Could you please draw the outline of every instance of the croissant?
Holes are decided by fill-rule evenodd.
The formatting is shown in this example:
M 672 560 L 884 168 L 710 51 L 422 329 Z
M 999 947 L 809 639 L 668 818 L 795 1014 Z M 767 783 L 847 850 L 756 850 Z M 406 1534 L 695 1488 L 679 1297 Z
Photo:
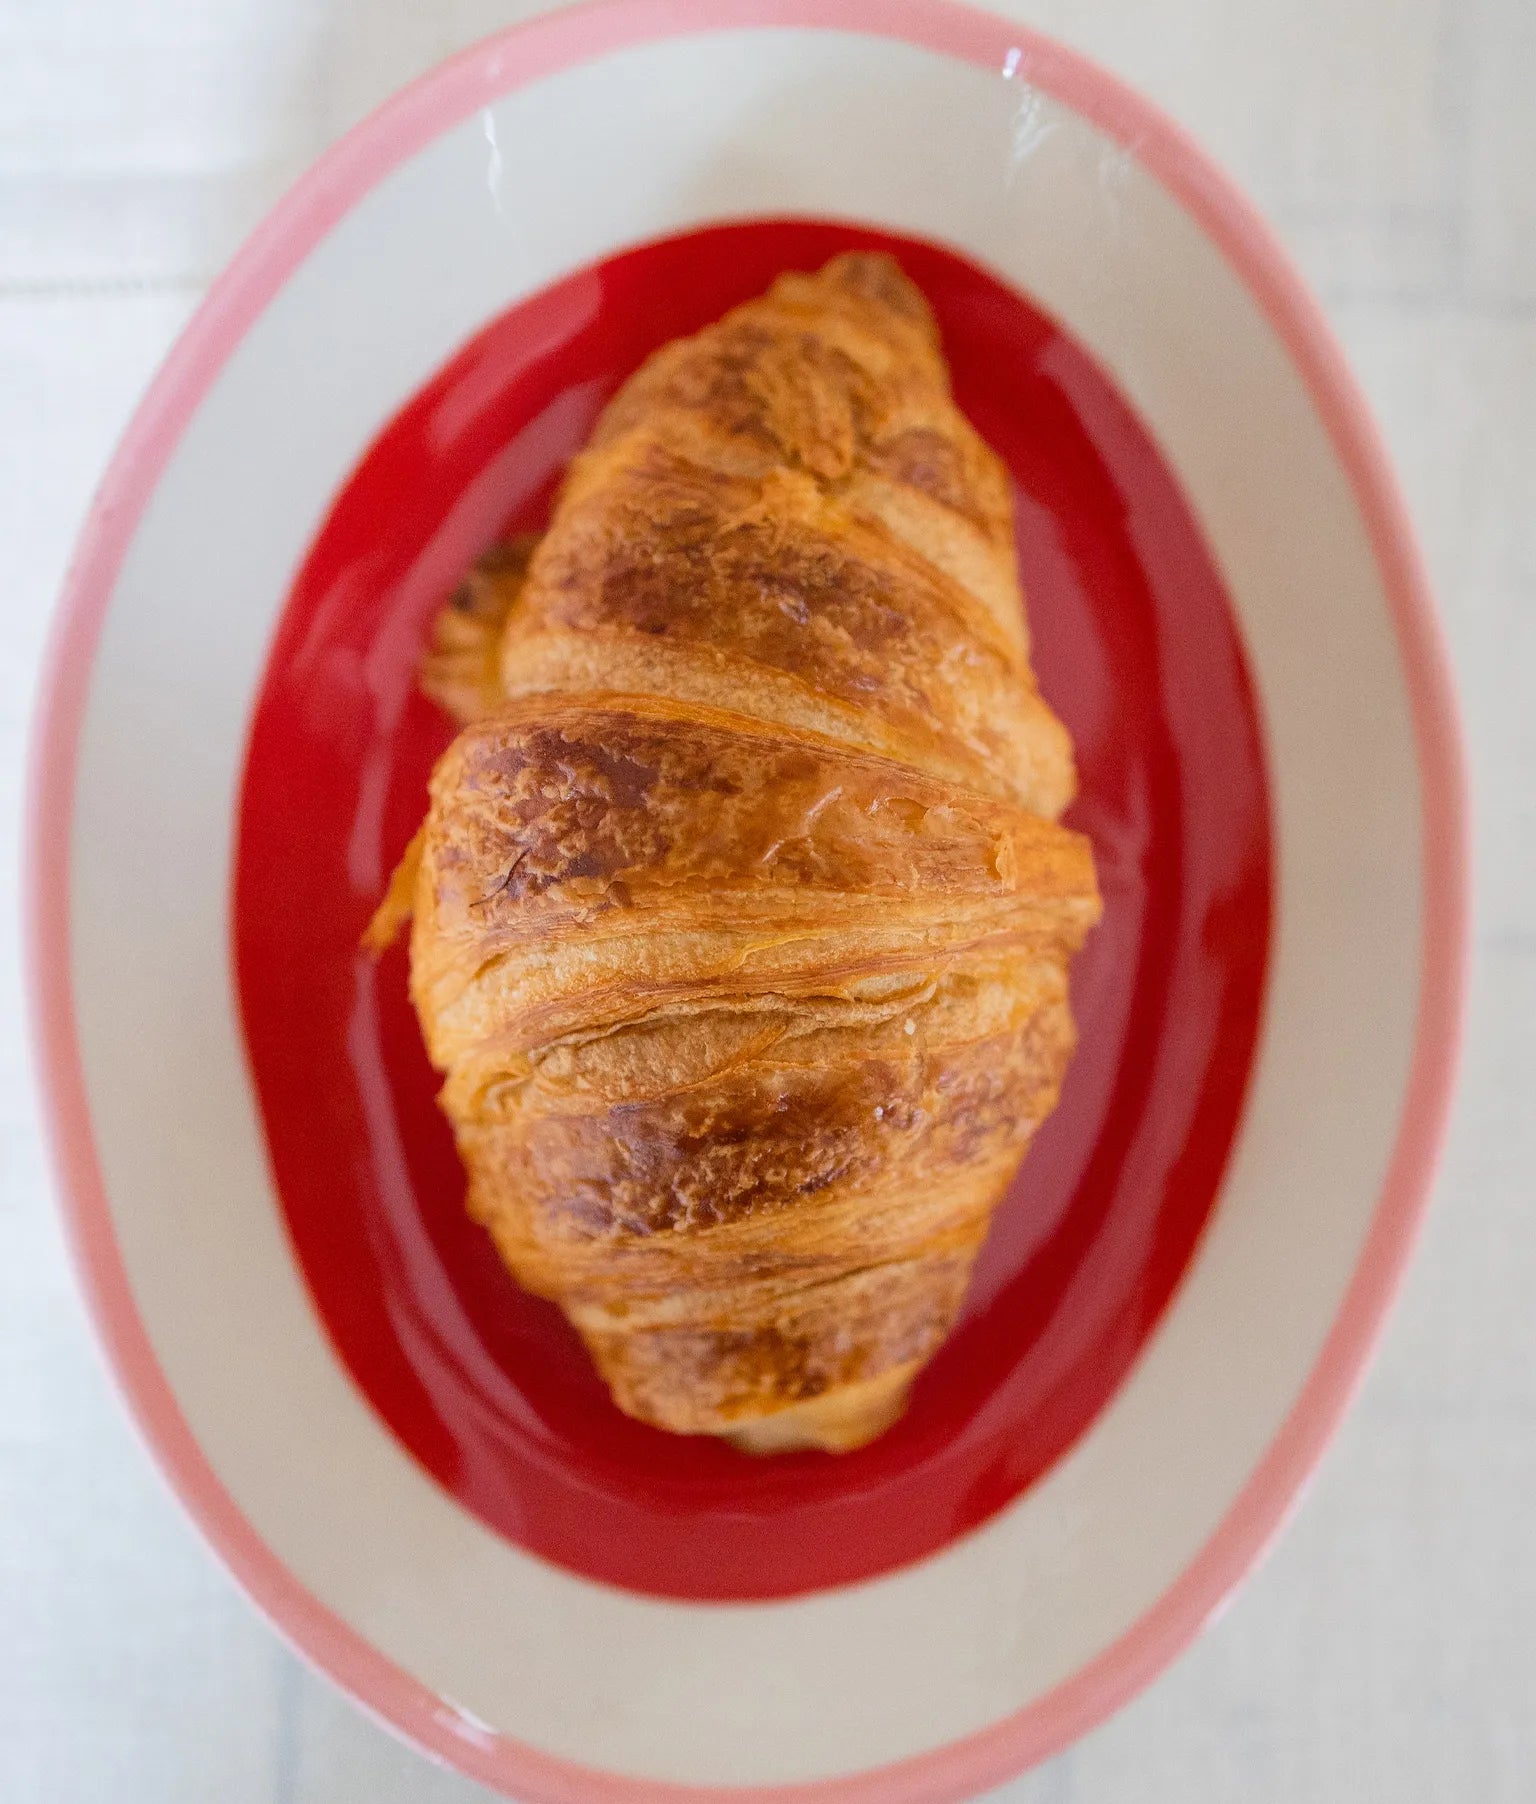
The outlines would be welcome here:
M 546 534 L 496 548 L 440 616 L 422 682 L 464 727 L 431 776 L 429 812 L 369 932 L 379 945 L 411 914 L 411 991 L 468 1177 L 468 1204 L 521 1284 L 564 1309 L 621 1409 L 666 1431 L 725 1436 L 749 1451 L 856 1447 L 884 1431 L 955 1320 L 990 1214 L 1057 1093 L 1074 1044 L 1067 965 L 1100 911 L 1090 844 L 1056 822 L 1075 790 L 1071 742 L 1031 675 L 1005 471 L 954 405 L 936 328 L 924 298 L 887 256 L 856 254 L 778 280 L 767 294 L 652 356 L 618 393 L 568 472 Z

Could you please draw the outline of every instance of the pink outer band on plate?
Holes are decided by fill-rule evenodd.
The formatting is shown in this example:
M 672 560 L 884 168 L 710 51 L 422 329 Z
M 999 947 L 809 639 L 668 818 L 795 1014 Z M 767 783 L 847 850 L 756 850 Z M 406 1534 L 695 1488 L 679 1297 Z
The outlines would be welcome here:
M 1421 562 L 1381 442 L 1320 310 L 1251 206 L 1178 126 L 1086 59 L 1016 25 L 942 0 L 608 0 L 549 16 L 476 45 L 398 94 L 330 150 L 261 225 L 209 294 L 162 367 L 121 442 L 87 518 L 56 617 L 38 709 L 27 812 L 25 906 L 33 1027 L 64 1216 L 97 1329 L 135 1420 L 192 1519 L 247 1592 L 290 1643 L 379 1719 L 430 1754 L 521 1799 L 572 1804 L 919 1804 L 969 1797 L 1054 1754 L 1113 1712 L 1176 1657 L 1264 1552 L 1315 1465 L 1357 1386 L 1412 1249 L 1444 1134 L 1461 1032 L 1468 948 L 1467 791 L 1451 679 Z M 1246 285 L 1287 348 L 1349 477 L 1388 595 L 1412 711 L 1420 774 L 1424 872 L 1421 992 L 1414 1054 L 1393 1156 L 1359 1259 L 1320 1355 L 1281 1429 L 1214 1534 L 1160 1599 L 1110 1647 L 1048 1694 L 978 1733 L 922 1755 L 846 1777 L 794 1785 L 728 1789 L 660 1784 L 579 1766 L 472 1725 L 328 1610 L 296 1580 L 246 1520 L 195 1442 L 150 1345 L 120 1256 L 97 1162 L 74 1022 L 69 933 L 69 846 L 78 746 L 95 647 L 124 555 L 178 439 L 241 337 L 306 255 L 370 187 L 433 138 L 502 95 L 608 52 L 666 37 L 742 27 L 830 28 L 888 38 L 999 71 L 1013 49 L 1027 60 L 1031 81 L 1123 143 L 1199 223 Z

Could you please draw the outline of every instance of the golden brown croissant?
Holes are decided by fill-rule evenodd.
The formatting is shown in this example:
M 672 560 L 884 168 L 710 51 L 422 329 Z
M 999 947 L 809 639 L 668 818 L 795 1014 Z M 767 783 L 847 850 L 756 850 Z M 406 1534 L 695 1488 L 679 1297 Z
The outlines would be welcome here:
M 1100 910 L 1089 843 L 1055 822 L 1074 790 L 1070 742 L 1030 675 L 1005 472 L 953 404 L 935 327 L 924 300 L 887 257 L 851 254 L 771 292 L 651 358 L 614 399 L 567 478 L 546 536 L 497 549 L 443 613 L 423 682 L 467 726 L 435 769 L 427 818 L 374 924 L 378 940 L 413 911 L 412 993 L 469 1177 L 469 1205 L 523 1285 L 558 1302 L 580 1332 L 620 1408 L 663 1429 L 726 1435 L 752 1450 L 858 1446 L 887 1427 L 958 1312 L 974 1256 L 1031 1133 L 1052 1108 L 1073 1043 L 1066 966 Z

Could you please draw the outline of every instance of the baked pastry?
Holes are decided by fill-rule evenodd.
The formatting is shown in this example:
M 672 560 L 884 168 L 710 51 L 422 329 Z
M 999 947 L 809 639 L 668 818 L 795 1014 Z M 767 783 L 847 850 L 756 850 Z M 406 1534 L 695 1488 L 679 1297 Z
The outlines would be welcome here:
M 813 275 L 792 274 L 697 336 L 665 346 L 622 387 L 568 473 L 546 534 L 496 548 L 440 617 L 422 681 L 464 726 L 432 775 L 429 812 L 369 932 L 381 944 L 412 914 L 411 991 L 468 1176 L 468 1202 L 518 1281 L 566 1311 L 621 1409 L 664 1430 L 725 1435 L 749 1450 L 856 1447 L 887 1428 L 956 1317 L 990 1214 L 1057 1093 L 1074 1043 L 1067 964 L 1100 912 L 1089 842 L 1056 823 L 1075 788 L 1070 741 L 1031 677 L 1006 473 L 955 406 L 928 305 L 889 257 L 853 253 Z

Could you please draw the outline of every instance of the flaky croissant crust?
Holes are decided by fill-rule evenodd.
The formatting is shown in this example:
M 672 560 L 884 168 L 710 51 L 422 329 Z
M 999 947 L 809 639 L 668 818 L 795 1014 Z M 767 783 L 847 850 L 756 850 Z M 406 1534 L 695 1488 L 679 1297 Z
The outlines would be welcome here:
M 496 548 L 440 618 L 423 684 L 466 725 L 433 774 L 429 814 L 374 924 L 376 940 L 413 913 L 411 990 L 469 1178 L 469 1202 L 520 1282 L 566 1310 L 622 1409 L 674 1432 L 726 1434 L 752 1450 L 856 1446 L 886 1427 L 953 1322 L 990 1215 L 1034 1129 L 1054 1106 L 1073 1043 L 1067 963 L 1100 911 L 1089 843 L 1056 823 L 1074 788 L 1070 744 L 1030 674 L 1005 473 L 956 408 L 927 304 L 888 258 L 853 254 L 813 276 L 792 275 L 696 337 L 665 346 L 621 390 L 568 475 L 545 537 Z

